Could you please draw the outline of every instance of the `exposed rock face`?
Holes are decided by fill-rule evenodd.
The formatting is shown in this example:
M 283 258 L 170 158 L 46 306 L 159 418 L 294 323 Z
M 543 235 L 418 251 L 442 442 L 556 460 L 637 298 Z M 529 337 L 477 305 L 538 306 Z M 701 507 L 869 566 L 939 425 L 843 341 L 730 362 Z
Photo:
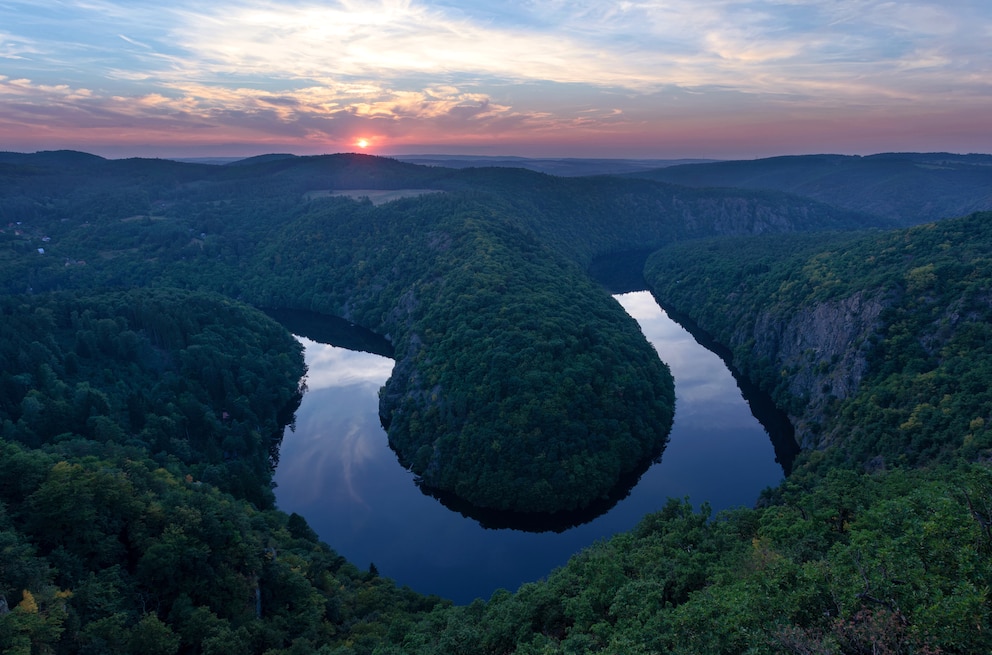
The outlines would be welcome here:
M 739 353 L 742 346 L 752 343 L 748 360 L 773 362 L 780 369 L 790 396 L 807 401 L 800 411 L 793 407 L 787 410 L 796 429 L 797 440 L 803 449 L 822 448 L 830 445 L 831 434 L 819 432 L 828 404 L 834 399 L 844 400 L 856 392 L 867 369 L 867 355 L 871 337 L 880 327 L 880 314 L 887 304 L 880 292 L 873 295 L 859 292 L 847 298 L 827 301 L 784 316 L 774 310 L 761 311 L 751 329 L 738 329 L 732 338 L 731 348 Z
M 773 232 L 790 232 L 802 229 L 817 216 L 819 210 L 799 203 L 772 200 L 756 201 L 753 197 L 694 198 L 687 201 L 675 196 L 672 202 L 673 213 L 679 217 L 681 224 L 687 233 L 731 235 L 758 234 Z

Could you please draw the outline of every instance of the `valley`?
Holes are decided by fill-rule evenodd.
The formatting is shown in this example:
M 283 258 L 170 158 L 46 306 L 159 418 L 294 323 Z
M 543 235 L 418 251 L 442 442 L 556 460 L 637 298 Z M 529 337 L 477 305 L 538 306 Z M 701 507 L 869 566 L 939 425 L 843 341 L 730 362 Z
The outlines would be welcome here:
M 895 652 L 988 652 L 992 499 L 989 300 L 992 295 L 989 173 L 986 156 L 901 154 L 864 158 L 807 157 L 674 166 L 625 176 L 557 177 L 523 169 L 430 167 L 362 155 L 260 157 L 231 166 L 103 157 L 59 150 L 37 154 L 0 153 L 0 313 L 2 317 L 0 500 L 0 640 L 26 652 L 133 651 L 286 653 L 668 652 L 755 653 L 851 652 L 878 643 Z M 794 424 L 800 451 L 785 482 L 760 494 L 753 506 L 721 512 L 674 497 L 631 529 L 584 549 L 546 577 L 462 606 L 398 586 L 364 562 L 348 562 L 320 540 L 304 516 L 275 510 L 271 483 L 283 425 L 291 422 L 305 379 L 301 348 L 285 329 L 258 310 L 303 310 L 340 318 L 384 338 L 396 363 L 378 396 L 378 416 L 397 459 L 428 490 L 477 508 L 539 520 L 606 501 L 621 480 L 665 455 L 678 408 L 672 375 L 634 321 L 588 273 L 613 257 L 636 252 L 636 264 L 613 272 L 641 277 L 661 306 L 691 322 L 747 381 L 769 395 Z M 413 188 L 445 191 L 375 203 L 373 198 L 307 197 L 312 189 L 377 190 L 386 198 Z

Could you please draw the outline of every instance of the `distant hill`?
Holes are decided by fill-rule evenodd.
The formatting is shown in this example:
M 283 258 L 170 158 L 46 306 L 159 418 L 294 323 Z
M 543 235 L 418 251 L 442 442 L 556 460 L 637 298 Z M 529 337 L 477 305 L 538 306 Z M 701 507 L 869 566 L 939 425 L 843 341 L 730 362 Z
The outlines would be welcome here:
M 254 164 L 287 159 L 292 159 L 297 157 L 296 155 L 285 153 L 272 153 L 231 161 L 226 165 L 235 166 L 251 165 Z
M 622 159 L 600 158 L 537 158 L 515 157 L 447 155 L 427 154 L 423 155 L 399 155 L 392 157 L 398 160 L 421 165 L 461 169 L 466 168 L 500 167 L 521 168 L 564 177 L 595 175 L 607 175 L 638 172 L 682 164 L 705 163 L 715 161 L 704 159 Z
M 69 150 L 58 150 L 56 151 L 40 151 L 32 154 L 11 152 L 0 152 L 0 163 L 11 164 L 32 164 L 50 167 L 67 168 L 82 166 L 107 161 L 103 158 L 92 154 Z
M 47 164 L 50 154 L 11 155 L 12 165 L 0 161 L 0 218 L 10 221 L 37 217 L 138 216 L 161 212 L 174 215 L 173 204 L 205 203 L 196 211 L 205 216 L 218 212 L 216 203 L 236 203 L 227 209 L 236 214 L 223 223 L 241 222 L 271 202 L 273 211 L 305 211 L 307 202 L 349 191 L 426 189 L 486 196 L 584 267 L 596 256 L 662 246 L 672 240 L 719 234 L 895 226 L 891 220 L 832 206 L 797 195 L 765 190 L 694 189 L 657 181 L 601 175 L 580 178 L 555 176 L 523 168 L 498 167 L 458 168 L 418 165 L 389 158 L 358 154 L 307 156 L 268 155 L 249 158 L 231 166 L 185 163 L 163 159 L 84 159 L 78 167 L 64 164 L 81 153 L 57 157 L 55 166 Z M 192 232 L 219 232 L 219 226 L 204 231 L 202 224 Z M 234 212 L 244 202 L 250 206 Z
M 263 162 L 297 157 L 297 155 L 286 153 L 271 153 L 247 157 L 225 156 L 199 157 L 181 157 L 169 158 L 170 160 L 182 163 L 203 164 L 218 166 L 231 166 L 250 165 Z
M 805 196 L 840 207 L 885 216 L 907 225 L 963 215 L 992 208 L 992 155 L 977 154 L 961 155 L 946 153 L 888 153 L 869 156 L 819 155 L 790 156 L 744 161 L 715 162 L 663 168 L 648 172 L 631 173 L 632 176 L 697 187 L 727 187 L 778 190 Z
M 520 168 L 565 177 L 596 175 L 610 175 L 641 172 L 672 166 L 699 163 L 709 163 L 717 160 L 703 159 L 553 158 L 534 158 L 510 156 L 451 155 L 441 154 L 415 154 L 411 155 L 386 155 L 387 158 L 416 165 L 456 169 L 497 167 L 502 168 Z M 234 157 L 202 157 L 172 158 L 177 162 L 223 166 L 247 166 L 274 161 L 305 157 L 287 153 L 271 153 L 244 158 Z

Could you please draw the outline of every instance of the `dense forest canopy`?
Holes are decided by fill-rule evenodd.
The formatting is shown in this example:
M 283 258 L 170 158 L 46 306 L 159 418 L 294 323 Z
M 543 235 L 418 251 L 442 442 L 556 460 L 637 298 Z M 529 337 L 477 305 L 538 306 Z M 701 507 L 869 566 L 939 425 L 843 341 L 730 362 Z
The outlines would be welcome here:
M 785 194 L 743 191 L 702 192 L 649 181 L 604 177 L 570 180 L 517 169 L 434 169 L 366 156 L 263 158 L 234 166 L 191 165 L 154 160 L 108 161 L 77 153 L 0 156 L 9 163 L 9 202 L 0 211 L 20 225 L 2 235 L 10 244 L 0 281 L 10 293 L 138 285 L 209 289 L 260 307 L 304 309 L 346 318 L 391 339 L 398 363 L 382 397 L 381 416 L 401 462 L 420 476 L 426 487 L 452 494 L 479 507 L 530 513 L 577 510 L 608 497 L 621 480 L 661 453 L 672 420 L 672 379 L 634 324 L 582 271 L 596 255 L 702 236 L 855 227 L 876 223 L 876 219 Z M 434 193 L 382 205 L 312 192 L 358 188 L 439 189 Z
M 756 381 L 767 385 L 781 407 L 788 408 L 796 423 L 807 426 L 806 446 L 821 449 L 828 444 L 830 456 L 862 466 L 914 465 L 963 459 L 992 459 L 992 435 L 987 426 L 992 408 L 989 382 L 992 370 L 992 213 L 986 212 L 889 233 L 796 236 L 785 239 L 752 239 L 686 244 L 657 252 L 648 263 L 646 275 L 659 299 L 687 314 L 716 340 L 733 348 L 733 358 Z M 791 321 L 809 311 L 819 312 L 821 326 L 840 314 L 848 326 L 865 321 L 857 343 L 844 344 L 845 353 L 838 352 L 830 336 Z M 778 332 L 778 340 L 804 340 L 804 356 L 790 359 L 787 346 L 767 337 Z M 797 369 L 789 374 L 775 374 L 791 366 Z
M 695 168 L 707 189 L 610 176 L 564 179 L 525 170 L 427 167 L 367 156 L 262 157 L 226 166 L 102 158 L 66 151 L 30 154 L 0 153 L 0 549 L 0 642 L 9 652 L 262 653 L 500 653 L 617 652 L 734 653 L 987 652 L 990 648 L 992 399 L 988 398 L 990 213 L 891 232 L 927 217 L 892 208 L 891 198 L 912 186 L 987 209 L 984 157 L 886 156 L 853 173 L 824 177 L 823 165 L 846 170 L 849 160 L 812 157 L 725 165 L 732 171 L 790 167 L 793 181 L 775 186 Z M 388 338 L 398 365 L 381 394 L 380 413 L 397 456 L 429 486 L 483 507 L 543 514 L 582 507 L 607 496 L 619 479 L 662 451 L 673 412 L 672 378 L 632 321 L 584 271 L 591 263 L 632 252 L 655 296 L 728 349 L 734 364 L 789 412 L 804 450 L 788 482 L 764 494 L 757 506 L 714 517 L 677 499 L 634 530 L 579 554 L 549 578 L 462 608 L 421 596 L 346 563 L 318 540 L 302 518 L 272 510 L 271 477 L 281 430 L 299 399 L 304 371 L 299 346 L 282 327 L 250 306 L 313 311 L 346 319 Z M 357 189 L 436 190 L 380 205 L 328 193 Z M 848 203 L 835 202 L 841 189 L 858 189 Z M 965 205 L 934 201 L 932 212 Z
M 274 504 L 269 485 L 283 428 L 300 400 L 301 347 L 280 327 L 244 305 L 215 296 L 164 289 L 150 289 L 89 295 L 60 293 L 30 298 L 0 297 L 2 365 L 0 380 L 4 438 L 34 448 L 80 440 L 134 447 L 158 458 L 163 467 L 178 459 L 198 478 L 266 508 Z
M 284 425 L 299 402 L 303 365 L 300 345 L 277 324 L 251 308 L 216 295 L 165 289 L 137 289 L 125 292 L 63 293 L 0 299 L 0 411 L 3 417 L 0 467 L 0 639 L 4 652 L 247 652 L 347 632 L 369 612 L 406 613 L 405 606 L 430 608 L 438 599 L 423 599 L 358 571 L 321 544 L 302 519 L 274 511 L 270 482 Z

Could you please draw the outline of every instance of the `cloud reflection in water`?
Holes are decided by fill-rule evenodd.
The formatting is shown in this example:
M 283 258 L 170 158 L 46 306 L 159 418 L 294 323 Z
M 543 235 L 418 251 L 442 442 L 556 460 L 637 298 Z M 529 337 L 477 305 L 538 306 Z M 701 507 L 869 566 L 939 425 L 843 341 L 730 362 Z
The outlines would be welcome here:
M 309 369 L 307 380 L 308 389 L 314 390 L 332 387 L 345 387 L 360 384 L 370 384 L 377 388 L 382 386 L 391 374 L 395 362 L 389 358 L 349 350 L 316 342 L 306 338 L 297 336 L 296 338 L 304 345 Z
M 377 420 L 377 390 L 390 375 L 394 362 L 390 359 L 366 353 L 355 352 L 297 337 L 305 345 L 308 367 L 306 400 L 296 413 L 296 429 L 284 438 L 277 477 L 277 481 L 282 490 L 303 502 L 320 502 L 333 505 L 370 507 L 368 501 L 362 496 L 362 482 L 368 479 L 369 466 L 382 452 L 381 444 L 376 444 L 371 440 L 379 434 L 384 442 L 386 438 Z
M 637 292 L 615 296 L 618 301 L 630 315 L 638 321 L 645 336 L 651 344 L 664 344 L 664 351 L 660 356 L 669 366 L 675 380 L 676 402 L 676 422 L 683 427 L 729 428 L 747 423 L 750 416 L 739 389 L 731 374 L 717 355 L 699 347 L 691 335 L 675 322 L 671 321 L 648 292 Z

